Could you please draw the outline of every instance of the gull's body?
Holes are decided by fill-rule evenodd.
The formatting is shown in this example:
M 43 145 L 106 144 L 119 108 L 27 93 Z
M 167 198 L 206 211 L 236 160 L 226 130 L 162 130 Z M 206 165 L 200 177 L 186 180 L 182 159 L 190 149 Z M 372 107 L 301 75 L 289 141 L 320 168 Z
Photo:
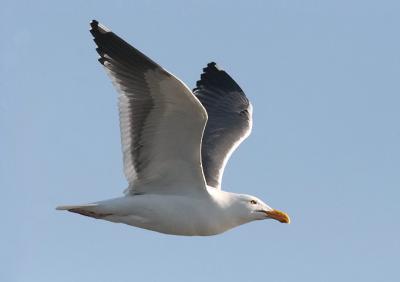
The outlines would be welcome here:
M 193 92 L 180 80 L 124 41 L 105 27 L 93 20 L 91 32 L 98 47 L 99 61 L 103 64 L 119 93 L 120 122 L 125 174 L 129 183 L 124 196 L 117 198 L 84 205 L 62 206 L 57 209 L 66 210 L 99 219 L 122 223 L 163 233 L 179 235 L 212 235 L 221 233 L 234 227 L 255 220 L 271 218 L 288 223 L 290 218 L 284 213 L 273 209 L 258 199 L 252 196 L 221 191 L 221 180 L 226 163 L 232 153 L 250 133 L 252 125 L 252 107 L 242 90 L 226 72 L 217 68 L 215 63 L 210 63 L 205 69 Z
M 210 187 L 205 193 L 194 196 L 180 195 L 147 194 L 127 197 L 121 197 L 96 203 L 91 209 L 102 219 L 118 223 L 122 223 L 167 234 L 182 235 L 190 236 L 197 235 L 202 236 L 218 234 L 249 221 L 247 216 L 232 216 L 233 211 L 229 209 L 233 200 L 233 193 L 218 191 L 214 188 Z M 261 218 L 266 217 L 261 214 Z

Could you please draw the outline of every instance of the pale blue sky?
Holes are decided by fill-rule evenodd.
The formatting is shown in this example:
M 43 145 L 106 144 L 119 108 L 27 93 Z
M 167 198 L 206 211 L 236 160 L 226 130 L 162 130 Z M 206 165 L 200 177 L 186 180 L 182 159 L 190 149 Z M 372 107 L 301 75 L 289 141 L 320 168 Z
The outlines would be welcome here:
M 399 281 L 400 241 L 400 83 L 400 5 L 398 1 L 242 1 L 241 5 L 228 1 L 148 1 L 144 4 L 131 1 L 2 1 L 0 12 L 0 184 L 1 190 L 0 281 L 38 281 L 42 282 L 105 281 Z M 123 175 L 115 91 L 99 63 L 88 29 L 91 19 L 98 19 L 193 87 L 206 63 L 213 60 L 230 73 L 244 89 L 254 106 L 254 132 L 232 157 L 224 177 L 223 187 L 227 190 L 256 195 L 274 207 L 289 212 L 293 224 L 286 225 L 271 221 L 261 221 L 242 226 L 219 236 L 189 238 L 164 235 L 127 226 L 114 224 L 54 210 L 58 204 L 81 203 L 110 198 L 121 194 L 126 185 Z

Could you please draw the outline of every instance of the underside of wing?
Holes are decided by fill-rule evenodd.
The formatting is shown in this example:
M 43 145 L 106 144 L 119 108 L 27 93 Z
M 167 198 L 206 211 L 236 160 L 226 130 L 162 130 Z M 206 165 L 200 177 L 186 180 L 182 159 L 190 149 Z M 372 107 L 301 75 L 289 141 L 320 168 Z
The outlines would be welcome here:
M 201 104 L 188 88 L 180 80 L 96 21 L 92 21 L 90 30 L 98 47 L 97 51 L 100 56 L 99 60 L 104 66 L 119 94 L 119 104 L 121 135 L 125 174 L 129 183 L 128 193 L 185 193 L 182 187 L 190 187 L 190 189 L 204 189 L 205 185 L 203 173 L 201 166 L 201 139 L 207 118 L 207 114 Z
M 242 90 L 236 82 L 223 70 L 219 69 L 215 63 L 210 63 L 203 69 L 203 73 L 193 92 L 207 110 L 208 118 L 203 138 L 202 147 L 202 161 L 204 174 L 208 185 L 220 189 L 223 174 L 225 166 L 231 154 L 250 133 L 252 125 L 252 106 Z

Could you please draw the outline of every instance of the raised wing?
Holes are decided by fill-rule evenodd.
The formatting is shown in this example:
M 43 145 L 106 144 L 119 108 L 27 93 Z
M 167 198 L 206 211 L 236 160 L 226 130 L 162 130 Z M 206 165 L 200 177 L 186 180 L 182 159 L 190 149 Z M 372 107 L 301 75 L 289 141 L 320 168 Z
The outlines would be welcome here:
M 120 123 L 125 175 L 129 183 L 128 193 L 186 193 L 205 189 L 205 182 L 201 164 L 201 140 L 207 118 L 207 113 L 201 104 L 188 87 L 173 75 L 164 69 L 102 25 L 96 21 L 92 21 L 90 30 L 98 47 L 97 51 L 100 55 L 99 61 L 104 66 L 119 94 L 119 103 Z
M 218 68 L 214 62 L 207 65 L 203 70 L 201 77 L 193 91 L 196 96 L 201 102 L 206 109 L 208 114 L 208 120 L 203 137 L 202 148 L 202 161 L 204 174 L 208 185 L 220 189 L 223 173 L 227 162 L 234 151 L 246 137 L 250 134 L 252 126 L 252 106 L 242 90 L 236 82 L 224 71 Z

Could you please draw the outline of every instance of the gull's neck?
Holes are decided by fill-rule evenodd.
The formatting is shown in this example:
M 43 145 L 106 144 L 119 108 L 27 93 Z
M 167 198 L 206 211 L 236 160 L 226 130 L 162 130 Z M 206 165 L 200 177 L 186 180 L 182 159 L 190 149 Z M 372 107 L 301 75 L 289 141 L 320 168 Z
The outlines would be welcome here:
M 229 224 L 233 227 L 252 221 L 243 211 L 239 206 L 238 201 L 239 203 L 240 194 L 224 191 L 208 186 L 207 185 L 207 190 L 220 214 L 224 219 L 225 222 L 229 222 Z

